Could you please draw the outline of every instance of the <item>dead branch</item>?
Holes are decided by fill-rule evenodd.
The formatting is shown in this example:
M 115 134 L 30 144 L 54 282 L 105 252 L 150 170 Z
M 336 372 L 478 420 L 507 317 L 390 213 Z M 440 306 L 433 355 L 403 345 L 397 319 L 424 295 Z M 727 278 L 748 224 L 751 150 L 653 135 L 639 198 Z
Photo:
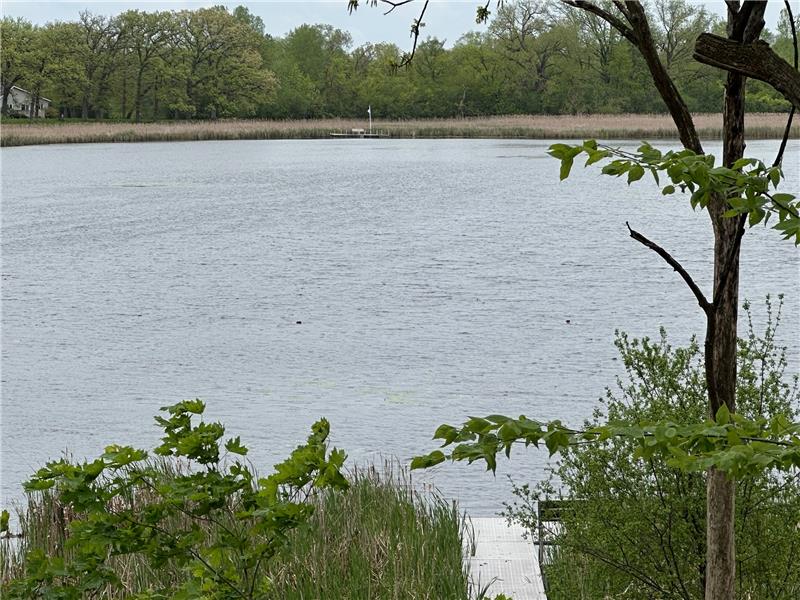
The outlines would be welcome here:
M 708 301 L 703 293 L 693 279 L 679 262 L 660 246 L 650 240 L 640 233 L 632 229 L 627 221 L 626 225 L 632 238 L 658 254 L 681 276 L 696 298 L 700 306 L 709 317 L 713 309 L 712 304 Z

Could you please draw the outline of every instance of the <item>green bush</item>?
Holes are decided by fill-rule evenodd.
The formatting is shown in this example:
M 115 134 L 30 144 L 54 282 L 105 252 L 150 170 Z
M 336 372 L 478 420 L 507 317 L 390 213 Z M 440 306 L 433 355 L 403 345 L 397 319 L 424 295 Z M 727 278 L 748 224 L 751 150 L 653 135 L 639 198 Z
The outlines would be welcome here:
M 244 457 L 248 449 L 235 437 L 223 442 L 224 429 L 220 423 L 192 422 L 205 409 L 201 401 L 186 401 L 164 409 L 168 415 L 156 418 L 165 434 L 153 457 L 129 447 L 112 446 L 97 460 L 81 464 L 65 459 L 47 464 L 26 485 L 28 506 L 18 512 L 22 538 L 0 540 L 0 568 L 3 598 L 254 599 L 314 598 L 381 599 L 419 598 L 466 600 L 469 578 L 461 560 L 462 537 L 468 532 L 456 509 L 435 496 L 420 496 L 396 473 L 381 477 L 373 470 L 343 476 L 344 452 L 327 448 L 328 424 L 324 419 L 314 424 L 307 442 L 299 447 L 266 478 L 259 478 Z M 9 517 L 4 510 L 0 524 L 7 533 Z
M 525 485 L 514 486 L 518 500 L 505 508 L 506 516 L 535 530 L 537 500 L 562 494 L 576 501 L 555 533 L 557 542 L 545 571 L 551 600 L 614 598 L 703 598 L 706 542 L 705 474 L 670 469 L 660 460 L 632 460 L 633 442 L 621 437 L 598 443 L 574 446 L 564 451 L 548 482 L 533 487 Z M 737 592 L 739 598 L 780 600 L 800 597 L 800 485 L 797 475 L 770 472 L 740 479 L 736 496 Z M 660 341 L 630 339 L 618 333 L 616 341 L 627 375 L 618 379 L 616 389 L 608 389 L 602 407 L 596 411 L 586 427 L 613 420 L 633 423 L 666 419 L 680 423 L 694 423 L 706 418 L 706 384 L 701 352 L 695 339 L 685 348 L 672 348 L 662 329 Z M 775 311 L 767 298 L 767 328 L 762 337 L 755 334 L 749 306 L 745 305 L 748 321 L 748 335 L 739 340 L 737 410 L 748 418 L 781 414 L 797 417 L 798 377 L 786 378 L 786 351 L 776 345 L 775 336 L 782 304 Z

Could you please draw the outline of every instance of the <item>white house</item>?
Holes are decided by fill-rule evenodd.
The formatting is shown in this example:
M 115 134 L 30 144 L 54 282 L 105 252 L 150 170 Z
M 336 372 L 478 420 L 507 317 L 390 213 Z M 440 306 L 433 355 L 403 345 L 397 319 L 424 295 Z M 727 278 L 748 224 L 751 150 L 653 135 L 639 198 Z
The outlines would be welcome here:
M 31 106 L 34 100 L 32 94 L 28 91 L 17 86 L 12 86 L 8 98 L 7 103 L 8 115 L 31 116 Z M 38 106 L 34 109 L 33 114 L 34 118 L 44 118 L 52 100 L 40 96 L 38 99 Z M 3 87 L 0 87 L 0 94 L 4 93 Z

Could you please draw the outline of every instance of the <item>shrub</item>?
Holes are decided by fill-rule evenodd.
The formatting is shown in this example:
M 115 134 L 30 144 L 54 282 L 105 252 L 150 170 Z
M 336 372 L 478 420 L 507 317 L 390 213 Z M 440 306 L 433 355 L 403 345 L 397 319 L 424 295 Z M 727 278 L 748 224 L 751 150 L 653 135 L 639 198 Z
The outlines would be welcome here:
M 506 516 L 534 529 L 536 501 L 555 494 L 559 489 L 574 501 L 574 509 L 564 514 L 551 564 L 545 568 L 551 600 L 587 598 L 703 598 L 706 543 L 705 502 L 705 474 L 671 469 L 659 460 L 631 460 L 632 442 L 624 438 L 612 438 L 602 443 L 574 446 L 564 451 L 548 482 L 537 486 L 514 486 L 518 501 L 506 506 Z M 767 472 L 739 480 L 736 499 L 737 587 L 739 597 L 779 600 L 800 597 L 800 526 L 800 482 L 797 475 Z M 695 339 L 685 348 L 671 348 L 663 329 L 659 341 L 629 339 L 625 334 L 618 334 L 616 341 L 627 375 L 617 381 L 616 389 L 608 389 L 602 407 L 596 410 L 587 427 L 612 419 L 633 423 L 666 419 L 680 423 L 694 423 L 706 417 L 706 391 L 702 355 Z M 738 362 L 737 411 L 749 418 L 782 414 L 797 416 L 798 375 L 786 381 L 786 351 L 775 344 L 775 331 L 779 323 L 782 302 L 775 311 L 767 298 L 767 327 L 762 337 L 755 334 L 749 305 L 745 304 L 749 333 L 739 341 Z
M 298 447 L 269 477 L 260 479 L 242 457 L 248 452 L 237 437 L 221 443 L 225 428 L 219 423 L 193 422 L 193 417 L 204 412 L 203 402 L 185 401 L 163 409 L 168 415 L 156 418 L 165 434 L 153 460 L 144 451 L 124 446 L 111 446 L 96 460 L 79 464 L 63 459 L 41 468 L 25 486 L 32 498 L 27 514 L 21 515 L 24 537 L 17 553 L 3 553 L 3 572 L 12 571 L 12 579 L 4 584 L 4 598 L 86 598 L 101 597 L 245 599 L 261 597 L 272 588 L 264 568 L 284 546 L 288 533 L 309 520 L 315 507 L 305 500 L 317 489 L 346 489 L 349 485 L 340 471 L 346 456 L 341 450 L 327 450 L 328 422 L 323 419 L 314 424 L 306 444 Z
M 434 493 L 417 493 L 403 468 L 354 470 L 346 479 L 340 470 L 346 456 L 338 450 L 327 451 L 328 421 L 316 422 L 306 444 L 299 447 L 266 478 L 259 478 L 243 457 L 248 451 L 236 437 L 221 443 L 225 430 L 219 423 L 191 423 L 205 409 L 201 401 L 188 401 L 164 409 L 169 416 L 156 418 L 166 433 L 153 458 L 131 448 L 112 446 L 98 460 L 80 465 L 66 459 L 48 464 L 26 484 L 28 505 L 17 513 L 23 537 L 0 541 L 0 568 L 3 598 L 166 598 L 253 599 L 332 598 L 466 600 L 470 576 L 462 560 L 462 547 L 469 528 L 455 506 Z M 7 532 L 9 516 L 4 510 L 0 525 Z

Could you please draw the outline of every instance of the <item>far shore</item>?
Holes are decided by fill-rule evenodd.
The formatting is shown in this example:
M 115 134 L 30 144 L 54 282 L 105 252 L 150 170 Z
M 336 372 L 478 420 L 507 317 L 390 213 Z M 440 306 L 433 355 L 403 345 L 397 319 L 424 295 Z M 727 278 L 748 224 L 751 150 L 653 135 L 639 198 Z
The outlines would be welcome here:
M 173 141 L 287 139 L 313 139 L 330 138 L 331 132 L 348 132 L 354 129 L 369 129 L 364 120 L 334 118 L 307 120 L 253 120 L 169 121 L 150 123 L 106 122 L 77 122 L 4 120 L 0 126 L 0 146 L 6 147 L 44 144 Z M 618 115 L 526 115 L 415 120 L 373 120 L 373 130 L 392 138 L 584 139 L 676 139 L 676 128 L 667 114 L 622 114 Z M 780 113 L 751 113 L 746 115 L 745 134 L 747 139 L 770 139 L 783 137 L 787 116 Z M 722 115 L 717 113 L 693 115 L 700 138 L 708 140 L 722 139 Z M 797 119 L 792 126 L 791 138 L 800 139 L 800 124 Z

